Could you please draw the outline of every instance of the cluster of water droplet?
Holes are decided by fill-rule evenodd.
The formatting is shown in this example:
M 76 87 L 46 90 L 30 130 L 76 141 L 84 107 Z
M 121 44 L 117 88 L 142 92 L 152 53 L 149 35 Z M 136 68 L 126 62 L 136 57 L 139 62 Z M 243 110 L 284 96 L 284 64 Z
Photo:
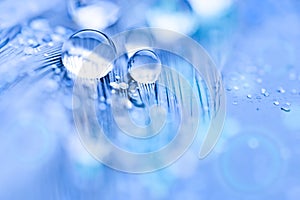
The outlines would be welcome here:
M 285 112 L 290 112 L 292 107 L 293 100 L 294 98 L 295 103 L 300 96 L 299 90 L 294 87 L 283 87 L 284 84 L 280 85 L 275 89 L 269 89 L 275 87 L 264 79 L 264 75 L 269 72 L 269 67 L 264 67 L 263 69 L 259 69 L 256 67 L 247 67 L 246 70 L 247 74 L 243 74 L 235 72 L 227 75 L 227 84 L 226 88 L 228 92 L 232 95 L 233 99 L 232 104 L 237 105 L 243 102 L 258 102 L 262 103 L 267 102 Z M 296 82 L 300 81 L 300 77 L 298 78 L 296 72 L 290 72 L 288 79 L 283 81 L 284 82 L 288 83 L 292 81 Z M 258 107 L 257 110 L 261 110 Z
M 109 102 L 110 98 L 109 96 L 116 93 L 123 93 L 123 96 L 127 94 L 129 102 L 123 102 L 130 108 L 132 104 L 139 107 L 144 105 L 145 101 L 149 98 L 150 93 L 154 91 L 155 83 L 159 78 L 162 68 L 160 60 L 154 51 L 147 49 L 139 50 L 129 57 L 125 66 L 120 66 L 121 64 L 116 57 L 117 51 L 113 41 L 103 33 L 95 30 L 87 29 L 89 30 L 82 30 L 74 34 L 63 44 L 62 51 L 62 62 L 68 72 L 69 76 L 73 79 L 87 80 L 96 81 L 98 85 L 95 90 L 94 99 L 102 98 Z M 125 68 L 125 72 L 120 74 L 120 70 Z

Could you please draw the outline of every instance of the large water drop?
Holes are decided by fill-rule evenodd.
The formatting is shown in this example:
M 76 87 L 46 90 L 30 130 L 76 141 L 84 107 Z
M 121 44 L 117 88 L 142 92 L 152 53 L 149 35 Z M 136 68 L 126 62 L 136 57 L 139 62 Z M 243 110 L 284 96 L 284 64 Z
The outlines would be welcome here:
M 101 78 L 105 76 L 112 70 L 113 66 L 113 61 L 116 56 L 116 51 L 114 43 L 103 33 L 93 30 L 81 30 L 70 37 L 64 44 L 62 48 L 62 61 L 64 65 L 68 71 L 72 75 L 76 77 L 91 79 L 96 79 Z

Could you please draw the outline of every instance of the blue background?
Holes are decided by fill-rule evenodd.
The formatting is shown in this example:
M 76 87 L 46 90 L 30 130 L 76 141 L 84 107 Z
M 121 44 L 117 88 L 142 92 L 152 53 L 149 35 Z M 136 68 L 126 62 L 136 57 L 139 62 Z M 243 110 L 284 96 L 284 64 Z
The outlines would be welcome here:
M 227 114 L 223 132 L 221 137 L 212 153 L 202 161 L 197 156 L 200 144 L 196 142 L 186 154 L 170 167 L 153 173 L 138 175 L 128 174 L 112 170 L 95 161 L 80 144 L 73 124 L 70 101 L 71 95 L 65 79 L 60 78 L 60 69 L 52 64 L 57 62 L 62 42 L 80 28 L 71 18 L 65 1 L 45 1 L 37 0 L 19 1 L 1 0 L 0 5 L 0 167 L 0 199 L 193 199 L 216 200 L 224 199 L 253 200 L 271 199 L 286 200 L 298 200 L 300 196 L 300 145 L 300 53 L 300 2 L 296 0 L 277 1 L 267 0 L 255 0 L 233 1 L 230 7 L 210 18 L 204 17 L 188 9 L 183 12 L 191 12 L 197 24 L 188 34 L 204 46 L 222 73 L 227 97 Z M 106 33 L 112 35 L 128 28 L 148 26 L 151 19 L 146 19 L 144 14 L 147 10 L 165 8 L 158 2 L 141 2 L 132 0 L 120 3 L 121 13 L 118 23 L 102 30 Z M 24 78 L 24 73 L 38 68 L 39 77 Z M 175 12 L 181 9 L 179 1 L 175 2 Z M 180 30 L 181 24 L 177 24 L 176 28 Z

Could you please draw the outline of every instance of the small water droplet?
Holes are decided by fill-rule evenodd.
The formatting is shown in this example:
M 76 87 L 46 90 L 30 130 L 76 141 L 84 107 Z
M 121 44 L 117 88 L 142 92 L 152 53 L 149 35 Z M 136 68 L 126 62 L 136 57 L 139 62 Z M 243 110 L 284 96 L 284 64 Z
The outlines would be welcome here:
M 282 94 L 286 92 L 285 91 L 282 87 L 279 87 L 277 90 L 277 92 L 282 93 Z
M 281 107 L 281 110 L 286 112 L 290 112 L 292 110 L 290 108 L 291 104 L 289 103 L 287 103 Z
M 162 67 L 159 59 L 157 56 L 153 51 L 149 50 L 141 50 L 137 52 L 130 58 L 130 59 L 128 63 L 129 73 L 132 78 L 136 81 L 140 83 L 148 84 L 156 82 L 161 72 Z
M 274 105 L 277 106 L 281 103 L 280 102 L 276 100 L 276 101 L 273 102 Z
M 251 99 L 252 97 L 251 93 L 250 95 L 249 93 L 247 96 L 248 99 Z
M 237 101 L 233 101 L 232 103 L 233 105 L 237 105 L 239 103 Z

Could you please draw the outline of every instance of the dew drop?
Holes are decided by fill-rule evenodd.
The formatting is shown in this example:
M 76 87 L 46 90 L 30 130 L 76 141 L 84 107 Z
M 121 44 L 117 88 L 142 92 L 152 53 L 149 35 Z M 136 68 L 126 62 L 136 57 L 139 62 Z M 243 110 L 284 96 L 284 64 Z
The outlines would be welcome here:
M 282 87 L 279 87 L 277 90 L 277 92 L 282 93 L 282 94 L 286 92 L 285 91 Z
M 276 106 L 277 106 L 281 103 L 279 101 L 275 101 L 272 103 Z
M 290 103 L 286 103 L 285 105 L 281 107 L 281 110 L 286 112 L 290 112 L 292 110 L 290 108 L 291 104 Z
M 113 43 L 106 35 L 101 32 L 93 30 L 82 30 L 72 35 L 63 45 L 62 50 L 62 61 L 64 65 L 68 71 L 72 75 L 76 77 L 91 79 L 97 79 L 101 78 L 105 76 L 112 70 L 113 66 L 113 61 L 116 56 L 116 51 L 115 47 Z
M 159 59 L 155 53 L 153 51 L 149 50 L 140 50 L 135 53 L 130 59 L 128 63 L 129 73 L 132 78 L 136 81 L 140 83 L 148 84 L 153 83 L 157 80 L 161 72 L 162 67 Z
M 235 90 L 239 90 L 239 87 L 238 86 L 234 86 L 233 89 Z

